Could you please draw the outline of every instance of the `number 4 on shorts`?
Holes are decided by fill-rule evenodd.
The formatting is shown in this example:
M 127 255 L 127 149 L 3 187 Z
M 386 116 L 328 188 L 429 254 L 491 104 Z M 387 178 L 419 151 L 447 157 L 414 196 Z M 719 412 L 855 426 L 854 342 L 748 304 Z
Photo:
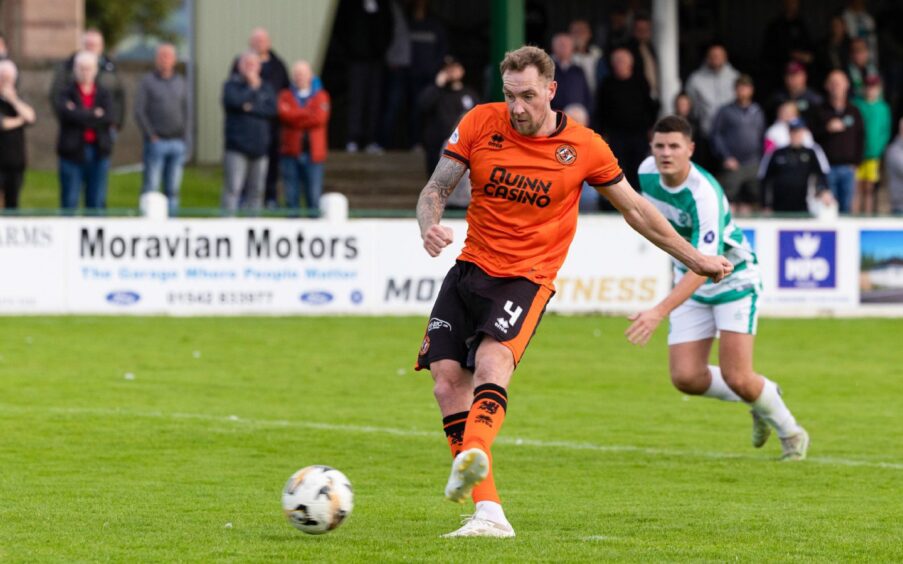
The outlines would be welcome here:
M 510 326 L 515 325 L 523 310 L 522 307 L 518 306 L 514 310 L 514 305 L 512 301 L 508 300 L 504 307 L 504 311 L 509 314 L 510 318 L 508 322 Z

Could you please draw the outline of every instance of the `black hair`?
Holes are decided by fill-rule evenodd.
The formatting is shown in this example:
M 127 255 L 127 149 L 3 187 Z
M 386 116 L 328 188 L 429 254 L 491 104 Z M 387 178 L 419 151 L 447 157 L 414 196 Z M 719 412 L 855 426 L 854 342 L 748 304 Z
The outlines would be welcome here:
M 692 140 L 693 136 L 693 127 L 685 118 L 677 115 L 668 115 L 658 120 L 653 127 L 653 133 L 668 133 L 677 132 Z

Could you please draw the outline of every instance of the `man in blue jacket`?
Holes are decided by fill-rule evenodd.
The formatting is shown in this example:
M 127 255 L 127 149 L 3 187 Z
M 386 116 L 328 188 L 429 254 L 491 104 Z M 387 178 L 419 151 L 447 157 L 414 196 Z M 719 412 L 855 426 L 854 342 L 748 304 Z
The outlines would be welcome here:
M 260 75 L 261 63 L 259 56 L 253 52 L 246 52 L 239 60 L 239 71 L 224 84 L 222 100 L 226 116 L 225 123 L 224 185 L 222 196 L 222 207 L 227 214 L 235 214 L 241 202 L 242 208 L 255 212 L 262 208 L 268 160 L 271 120 L 277 113 L 276 95 L 271 86 L 263 82 Z M 244 187 L 247 191 L 242 201 L 242 191 Z

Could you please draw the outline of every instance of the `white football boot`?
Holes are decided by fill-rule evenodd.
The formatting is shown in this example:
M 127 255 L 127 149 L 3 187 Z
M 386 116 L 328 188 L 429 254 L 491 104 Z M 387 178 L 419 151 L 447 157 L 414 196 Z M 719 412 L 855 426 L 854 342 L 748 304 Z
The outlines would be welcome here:
M 475 513 L 473 516 L 468 516 L 463 522 L 462 526 L 455 531 L 442 535 L 442 538 L 475 537 L 504 538 L 511 538 L 515 537 L 515 533 L 510 524 L 504 523 L 500 523 L 477 517 Z
M 445 490 L 445 496 L 448 500 L 462 504 L 470 495 L 474 487 L 485 479 L 489 472 L 489 458 L 485 452 L 477 448 L 472 448 L 461 452 L 454 459 L 451 471 Z
M 771 433 L 771 429 L 766 420 L 763 418 L 753 410 L 750 411 L 753 421 L 752 428 L 752 446 L 756 448 L 761 448 L 767 441 Z
M 781 438 L 782 454 L 780 460 L 785 461 L 790 461 L 805 460 L 809 443 L 809 435 L 801 426 L 799 432 L 789 437 Z

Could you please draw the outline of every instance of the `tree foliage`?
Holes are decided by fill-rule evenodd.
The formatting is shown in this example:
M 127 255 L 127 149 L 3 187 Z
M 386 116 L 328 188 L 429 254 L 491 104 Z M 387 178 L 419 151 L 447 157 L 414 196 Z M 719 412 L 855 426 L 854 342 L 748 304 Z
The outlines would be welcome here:
M 106 45 L 110 48 L 116 45 L 130 30 L 134 30 L 145 35 L 155 36 L 166 41 L 174 40 L 173 34 L 163 29 L 163 25 L 170 13 L 181 4 L 181 0 L 85 0 L 85 11 L 86 23 L 88 27 L 96 27 L 103 33 Z

